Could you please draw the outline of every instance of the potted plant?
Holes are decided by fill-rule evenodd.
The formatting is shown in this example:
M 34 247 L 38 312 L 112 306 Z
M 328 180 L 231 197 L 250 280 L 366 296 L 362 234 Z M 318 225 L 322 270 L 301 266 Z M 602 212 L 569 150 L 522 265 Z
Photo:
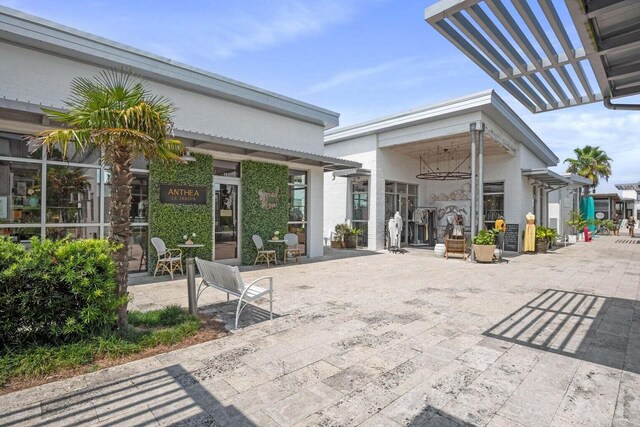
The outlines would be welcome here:
M 571 211 L 569 220 L 567 221 L 567 225 L 572 226 L 573 230 L 574 239 L 569 240 L 570 243 L 575 243 L 578 239 L 579 234 L 581 234 L 584 227 L 588 225 L 588 223 L 582 216 L 579 212 L 575 211 Z M 573 242 L 570 240 L 575 240 Z
M 490 231 L 485 230 L 481 230 L 472 240 L 474 254 L 476 262 L 489 263 L 493 261 L 494 251 L 496 248 L 496 242 L 497 230 L 495 229 Z
M 555 230 L 546 227 L 540 226 L 536 228 L 536 253 L 546 253 L 548 249 L 550 244 L 550 240 L 553 235 L 555 235 Z
M 344 235 L 344 238 L 345 248 L 350 249 L 357 249 L 358 237 L 362 234 L 362 230 L 349 227 L 346 231 Z
M 336 249 L 340 249 L 344 248 L 344 237 L 347 230 L 348 226 L 347 224 L 337 224 L 334 229 L 332 236 L 331 247 Z

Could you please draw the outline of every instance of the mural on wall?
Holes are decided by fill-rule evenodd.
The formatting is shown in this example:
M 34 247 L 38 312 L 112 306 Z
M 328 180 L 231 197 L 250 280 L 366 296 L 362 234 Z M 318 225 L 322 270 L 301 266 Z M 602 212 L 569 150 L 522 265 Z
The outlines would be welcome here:
M 462 187 L 448 193 L 433 193 L 431 196 L 431 203 L 437 210 L 437 235 L 438 241 L 443 242 L 446 228 L 448 224 L 453 224 L 455 215 L 459 215 L 462 218 L 464 229 L 468 230 L 470 223 L 470 210 L 471 206 L 470 197 L 470 193 L 471 187 L 470 183 L 465 183 Z

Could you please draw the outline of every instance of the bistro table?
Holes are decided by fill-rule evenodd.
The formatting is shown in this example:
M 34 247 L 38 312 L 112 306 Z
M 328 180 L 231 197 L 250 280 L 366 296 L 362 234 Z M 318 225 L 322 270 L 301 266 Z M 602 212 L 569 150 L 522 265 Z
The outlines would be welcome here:
M 278 244 L 282 243 L 286 243 L 284 239 L 271 239 L 266 241 L 269 243 Z M 278 253 L 278 249 L 276 249 L 276 264 L 277 266 Z M 284 254 L 283 256 L 283 261 L 284 259 Z
M 195 269 L 193 253 L 193 249 L 204 247 L 204 244 L 186 243 L 184 244 L 177 244 L 178 247 L 186 249 L 187 254 L 186 259 L 187 278 L 188 298 L 189 310 L 190 314 L 197 316 L 197 300 L 195 284 Z

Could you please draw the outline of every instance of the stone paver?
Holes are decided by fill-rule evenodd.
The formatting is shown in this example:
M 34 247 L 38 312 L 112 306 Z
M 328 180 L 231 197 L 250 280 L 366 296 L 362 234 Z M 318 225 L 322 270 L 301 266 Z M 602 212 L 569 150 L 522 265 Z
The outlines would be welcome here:
M 78 377 L 0 396 L 0 425 L 129 425 L 392 426 L 451 426 L 474 425 L 503 426 L 640 426 L 640 244 L 620 243 L 616 237 L 600 237 L 592 243 L 581 243 L 543 255 L 514 257 L 509 264 L 487 265 L 435 258 L 430 250 L 412 250 L 402 256 L 383 253 L 268 269 L 246 269 L 242 275 L 248 280 L 267 274 L 274 275 L 276 320 L 265 321 L 266 300 L 244 310 L 241 329 L 227 337 Z M 176 303 L 187 305 L 184 279 L 131 286 L 135 308 L 150 309 Z M 214 313 L 227 324 L 233 320 L 235 305 L 219 292 L 207 290 L 201 298 L 200 309 Z

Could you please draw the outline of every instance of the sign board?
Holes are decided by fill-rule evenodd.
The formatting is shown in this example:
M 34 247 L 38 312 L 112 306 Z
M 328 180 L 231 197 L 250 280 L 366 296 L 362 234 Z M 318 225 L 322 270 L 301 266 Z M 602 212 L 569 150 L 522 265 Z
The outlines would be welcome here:
M 504 239 L 504 250 L 511 252 L 519 252 L 519 224 L 506 224 L 506 229 Z
M 605 213 L 603 212 L 597 212 L 595 215 L 596 218 L 600 220 L 604 219 L 605 217 Z
M 201 186 L 189 186 L 166 184 L 160 184 L 160 202 L 167 204 L 196 205 L 207 205 L 207 187 Z

